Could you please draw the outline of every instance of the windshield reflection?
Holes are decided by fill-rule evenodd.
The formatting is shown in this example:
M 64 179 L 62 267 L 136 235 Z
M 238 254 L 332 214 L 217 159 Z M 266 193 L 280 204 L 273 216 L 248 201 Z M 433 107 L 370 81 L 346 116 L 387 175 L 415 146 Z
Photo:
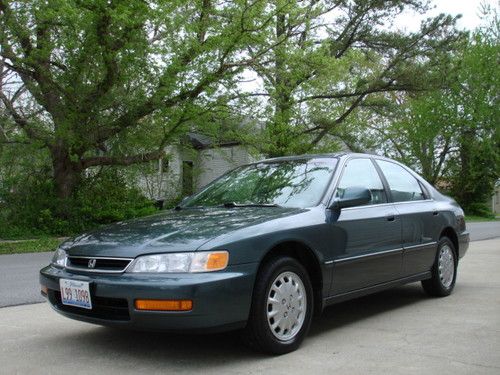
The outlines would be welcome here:
M 210 184 L 198 194 L 189 199 L 181 207 L 209 207 L 214 206 L 237 207 L 247 205 L 264 205 L 269 207 L 278 206 L 305 208 L 317 205 L 322 197 L 331 177 L 336 164 L 336 159 L 332 158 L 317 158 L 319 159 L 279 161 L 254 164 L 238 168 L 221 177 Z

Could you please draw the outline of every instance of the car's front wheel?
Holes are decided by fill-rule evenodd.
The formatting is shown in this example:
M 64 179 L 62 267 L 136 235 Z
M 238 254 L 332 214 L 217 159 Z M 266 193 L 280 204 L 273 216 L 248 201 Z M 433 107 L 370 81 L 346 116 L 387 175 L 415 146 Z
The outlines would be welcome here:
M 283 354 L 296 350 L 299 346 L 308 332 L 312 317 L 313 303 L 313 293 L 311 283 L 307 271 L 296 259 L 289 257 L 279 257 L 266 262 L 258 273 L 254 290 L 251 310 L 247 326 L 244 332 L 244 337 L 249 344 L 255 348 L 273 354 Z
M 429 279 L 421 281 L 423 288 L 429 295 L 439 297 L 448 296 L 452 291 L 455 285 L 457 270 L 457 260 L 455 248 L 451 240 L 447 236 L 440 239 L 438 245 L 438 249 L 433 267 L 431 271 L 433 276 Z

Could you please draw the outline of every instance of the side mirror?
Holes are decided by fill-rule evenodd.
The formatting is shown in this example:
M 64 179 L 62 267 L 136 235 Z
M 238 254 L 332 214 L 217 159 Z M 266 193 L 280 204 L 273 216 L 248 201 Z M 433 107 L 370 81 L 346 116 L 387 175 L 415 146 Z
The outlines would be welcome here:
M 363 187 L 354 186 L 346 188 L 344 192 L 343 197 L 334 200 L 329 208 L 332 209 L 339 209 L 358 206 L 366 204 L 370 202 L 372 198 L 371 195 L 370 190 Z

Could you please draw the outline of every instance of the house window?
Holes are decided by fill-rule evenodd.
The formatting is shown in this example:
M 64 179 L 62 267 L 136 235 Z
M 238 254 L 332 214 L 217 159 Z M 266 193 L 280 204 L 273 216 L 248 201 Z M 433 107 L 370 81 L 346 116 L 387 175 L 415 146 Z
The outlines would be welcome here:
M 168 159 L 161 158 L 160 160 L 159 158 L 159 169 L 160 173 L 166 173 L 168 172 L 169 162 L 168 164 Z
M 191 161 L 183 161 L 182 168 L 182 194 L 183 196 L 187 196 L 193 194 L 193 162 Z

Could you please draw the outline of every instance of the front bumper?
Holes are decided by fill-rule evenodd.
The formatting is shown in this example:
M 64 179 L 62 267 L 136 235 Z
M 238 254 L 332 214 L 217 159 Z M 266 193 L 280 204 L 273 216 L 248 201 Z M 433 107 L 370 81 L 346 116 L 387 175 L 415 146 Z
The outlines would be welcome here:
M 469 232 L 465 232 L 467 231 L 463 232 L 458 235 L 459 249 L 459 258 L 462 258 L 465 254 L 467 251 L 469 247 L 470 239 Z
M 117 275 L 103 274 L 88 274 L 72 272 L 51 266 L 47 266 L 40 271 L 40 283 L 48 289 L 47 298 L 54 309 L 59 313 L 70 318 L 96 324 L 144 330 L 183 331 L 217 331 L 241 328 L 245 325 L 249 315 L 253 286 L 258 264 L 254 263 L 227 267 L 223 272 L 187 274 L 121 274 Z M 60 278 L 90 282 L 90 291 L 94 307 L 90 310 L 63 305 L 60 300 L 59 283 Z M 143 311 L 135 309 L 134 304 L 135 299 L 173 299 L 184 300 L 188 299 L 193 301 L 193 309 L 186 312 Z

